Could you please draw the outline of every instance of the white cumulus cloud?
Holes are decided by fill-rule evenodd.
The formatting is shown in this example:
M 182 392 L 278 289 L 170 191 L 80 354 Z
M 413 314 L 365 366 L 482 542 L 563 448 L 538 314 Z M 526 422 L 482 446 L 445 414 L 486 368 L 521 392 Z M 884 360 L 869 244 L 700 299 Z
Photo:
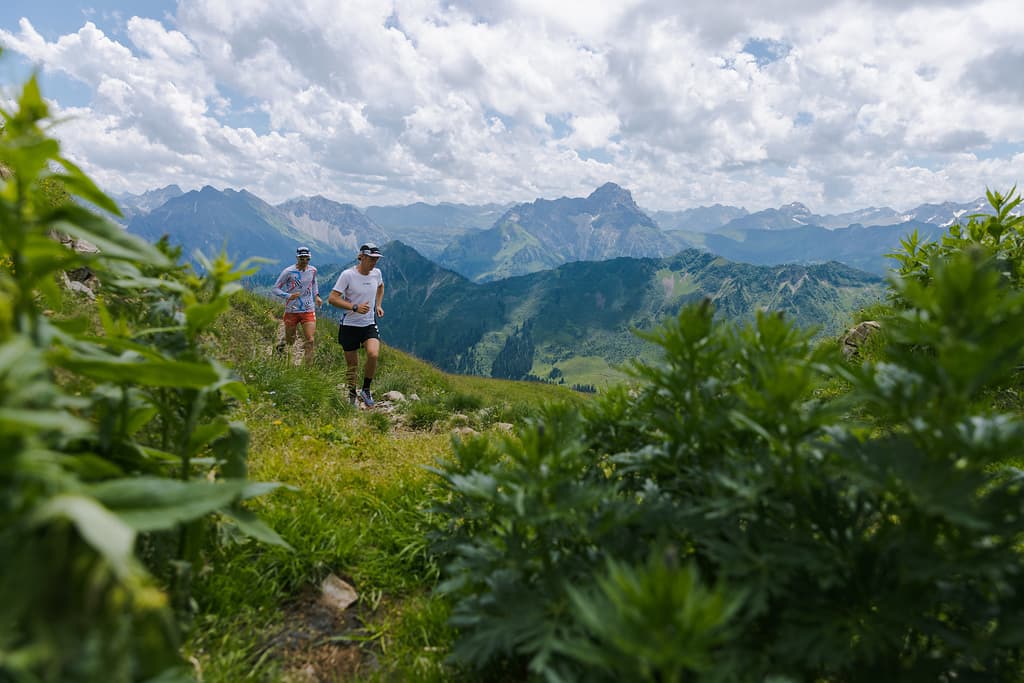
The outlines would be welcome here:
M 928 1 L 692 0 L 624 0 L 620 3 L 453 0 L 335 1 L 179 0 L 173 13 L 147 16 L 130 3 L 105 17 L 94 15 L 74 30 L 54 34 L 42 13 L 0 23 L 0 46 L 40 67 L 44 92 L 66 123 L 56 129 L 67 153 L 112 192 L 138 192 L 168 184 L 244 188 L 272 202 L 312 193 L 364 205 L 418 201 L 503 202 L 586 194 L 607 180 L 623 184 L 648 209 L 672 209 L 722 202 L 754 210 L 800 200 L 819 213 L 885 205 L 903 209 L 926 201 L 965 200 L 1024 181 L 1023 15 L 1014 0 Z M 15 83 L 0 91 L 0 101 L 10 102 Z M 69 83 L 78 89 L 78 100 L 65 99 Z

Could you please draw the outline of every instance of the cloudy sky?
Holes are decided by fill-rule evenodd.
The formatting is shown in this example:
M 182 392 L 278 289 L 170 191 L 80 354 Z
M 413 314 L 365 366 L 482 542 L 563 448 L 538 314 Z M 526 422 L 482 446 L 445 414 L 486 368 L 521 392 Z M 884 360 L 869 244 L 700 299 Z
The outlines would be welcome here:
M 799 200 L 820 214 L 881 205 L 904 210 L 928 201 L 965 201 L 1024 181 L 1024 22 L 1019 0 L 860 0 L 688 0 L 506 0 L 290 0 L 4 0 L 0 5 L 0 103 L 9 108 L 20 79 L 35 69 L 58 117 L 69 119 L 56 129 L 66 152 L 110 193 L 139 192 L 177 182 L 185 190 L 208 185 L 249 190 L 271 202 L 313 193 L 362 206 L 419 201 L 485 203 L 585 195 L 606 181 L 621 183 L 646 209 L 678 209 L 724 202 L 757 210 Z

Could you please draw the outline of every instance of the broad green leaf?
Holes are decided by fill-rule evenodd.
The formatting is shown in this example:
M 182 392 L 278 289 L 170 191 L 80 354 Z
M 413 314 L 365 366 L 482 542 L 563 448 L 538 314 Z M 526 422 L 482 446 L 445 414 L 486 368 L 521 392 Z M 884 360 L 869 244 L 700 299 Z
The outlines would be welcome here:
M 41 431 L 58 431 L 70 436 L 79 436 L 89 433 L 92 428 L 91 424 L 61 411 L 49 411 L 28 409 L 0 408 L 0 432 L 26 434 Z
M 124 259 L 155 266 L 166 266 L 170 265 L 166 257 L 153 246 L 140 238 L 126 231 L 110 221 L 94 214 L 82 207 L 64 204 L 42 218 L 59 230 L 74 237 L 85 240 L 99 248 L 103 259 Z
M 67 335 L 82 338 L 90 328 L 91 324 L 88 318 L 84 316 L 68 318 L 58 320 L 51 320 L 51 324 L 58 330 Z
M 218 379 L 217 374 L 209 364 L 167 360 L 140 359 L 136 356 L 105 359 L 93 358 L 75 355 L 67 355 L 59 359 L 59 364 L 67 369 L 101 381 L 109 381 L 114 383 L 158 387 L 204 388 Z
M 224 417 L 220 417 L 215 421 L 198 426 L 192 433 L 189 440 L 188 451 L 190 455 L 196 454 L 209 443 L 227 433 L 229 429 L 228 421 Z
M 221 511 L 224 516 L 232 520 L 244 534 L 262 542 L 292 550 L 292 548 L 281 536 L 258 517 L 250 511 L 235 507 Z
M 229 423 L 224 436 L 211 444 L 211 449 L 223 463 L 221 473 L 225 478 L 245 478 L 248 473 L 247 461 L 250 438 L 249 430 L 244 423 L 234 421 Z
M 245 384 L 234 379 L 233 381 L 225 382 L 221 384 L 217 387 L 219 391 L 226 395 L 239 401 L 244 401 L 248 396 L 248 389 Z
M 245 500 L 260 497 L 280 488 L 284 488 L 291 491 L 298 491 L 299 489 L 293 486 L 284 484 L 277 482 L 247 482 L 242 493 L 241 498 Z
M 181 523 L 188 522 L 224 508 L 239 499 L 246 486 L 244 481 L 209 482 L 201 480 L 188 482 L 150 477 L 120 479 L 95 485 L 88 490 L 128 525 L 138 531 L 152 531 L 172 528 Z
M 68 470 L 73 472 L 84 481 L 109 479 L 124 476 L 124 472 L 119 466 L 107 459 L 91 453 L 61 456 L 60 463 Z
M 81 335 L 75 338 L 79 341 L 92 344 L 99 348 L 104 348 L 110 351 L 123 352 L 129 351 L 137 354 L 141 357 L 148 359 L 163 360 L 163 356 L 153 346 L 130 339 L 119 336 L 120 332 L 116 323 L 112 319 L 103 322 L 108 336 Z M 180 328 L 163 328 L 163 331 L 170 332 L 181 330 Z M 125 329 L 132 334 L 137 335 L 135 331 Z
M 32 75 L 25 83 L 18 99 L 17 119 L 28 122 L 34 122 L 42 120 L 49 116 L 48 108 L 41 94 L 36 76 Z
M 23 386 L 33 383 L 49 384 L 44 379 L 47 368 L 40 351 L 31 344 L 26 337 L 18 336 L 0 345 L 0 381 L 4 381 L 11 387 Z M 0 400 L 7 401 L 10 396 L 0 396 Z
M 186 307 L 185 313 L 189 330 L 192 334 L 196 334 L 208 328 L 216 319 L 220 315 L 226 310 L 230 302 L 224 298 L 218 298 L 208 303 L 202 304 L 194 304 Z
M 171 453 L 154 447 L 142 446 L 141 451 L 149 458 L 168 464 L 179 464 L 181 459 L 177 454 Z
M 60 158 L 56 161 L 67 170 L 67 174 L 53 176 L 61 181 L 65 188 L 71 193 L 84 198 L 98 207 L 118 216 L 123 216 L 116 203 L 105 194 L 74 164 L 65 158 Z
M 144 276 L 140 274 L 130 274 L 113 280 L 112 284 L 118 287 L 130 289 L 152 289 L 166 291 L 176 293 L 182 293 L 188 289 L 185 285 L 175 280 L 150 277 Z
M 34 521 L 38 524 L 61 518 L 71 521 L 85 541 L 108 561 L 119 576 L 126 577 L 134 570 L 133 553 L 135 531 L 121 519 L 93 498 L 82 495 L 61 495 L 47 501 L 34 515 Z
M 155 417 L 159 414 L 158 408 L 154 406 L 138 406 L 131 410 L 126 419 L 124 427 L 126 433 L 131 436 L 135 435 L 141 428 L 148 424 Z
M 86 263 L 91 258 L 87 254 L 70 249 L 48 235 L 36 233 L 27 236 L 21 250 L 25 263 L 26 273 L 34 279 L 41 277 L 56 270 L 66 270 Z
M 211 359 L 211 364 L 218 374 L 219 378 L 217 382 L 212 384 L 209 388 L 240 401 L 244 401 L 248 396 L 248 389 L 245 384 L 239 381 L 235 371 L 214 359 Z

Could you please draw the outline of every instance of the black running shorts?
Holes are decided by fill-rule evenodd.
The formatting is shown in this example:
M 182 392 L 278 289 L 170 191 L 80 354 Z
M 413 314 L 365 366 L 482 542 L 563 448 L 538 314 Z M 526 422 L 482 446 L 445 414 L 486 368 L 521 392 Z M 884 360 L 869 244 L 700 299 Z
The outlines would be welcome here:
M 379 331 L 376 324 L 372 324 L 365 326 L 339 325 L 338 342 L 346 352 L 356 351 L 367 339 L 380 339 Z

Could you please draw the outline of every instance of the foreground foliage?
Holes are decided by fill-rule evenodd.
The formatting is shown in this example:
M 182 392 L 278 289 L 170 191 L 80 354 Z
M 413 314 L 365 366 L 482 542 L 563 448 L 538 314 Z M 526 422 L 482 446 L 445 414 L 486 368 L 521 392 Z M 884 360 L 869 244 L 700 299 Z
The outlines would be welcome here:
M 1024 342 L 1024 298 L 998 249 L 975 243 L 927 261 L 928 279 L 896 278 L 891 286 L 904 307 L 883 325 L 887 333 L 879 359 L 850 367 L 780 317 L 766 314 L 739 331 L 717 322 L 709 304 L 690 307 L 650 338 L 664 350 L 664 362 L 635 368 L 639 386 L 610 392 L 585 413 L 553 408 L 518 440 L 465 441 L 439 469 L 449 496 L 440 499 L 434 545 L 447 577 L 441 589 L 454 599 L 455 657 L 490 678 L 500 671 L 523 671 L 547 680 L 754 681 L 968 681 L 1019 680 L 1024 639 L 1024 596 L 1018 545 L 1024 526 L 1024 482 L 1016 465 L 1024 455 L 1024 427 L 1018 408 L 999 413 L 990 400 L 993 387 L 1016 383 Z M 814 398 L 827 383 L 839 380 L 851 387 L 843 399 L 826 402 Z
M 175 253 L 139 241 L 82 206 L 85 202 L 115 214 L 119 210 L 74 164 L 60 156 L 58 144 L 44 133 L 48 113 L 33 78 L 25 86 L 15 112 L 3 112 L 0 152 L 4 178 L 0 187 L 0 554 L 4 559 L 0 582 L 0 679 L 28 681 L 175 680 L 192 678 L 178 653 L 181 625 L 191 617 L 190 583 L 214 520 L 270 543 L 284 542 L 240 504 L 277 486 L 247 481 L 248 429 L 227 417 L 233 403 L 245 396 L 245 387 L 206 351 L 209 329 L 244 274 L 222 260 L 208 263 L 205 277 L 174 266 Z M 89 267 L 103 282 L 97 319 L 77 314 L 58 282 L 64 271 Z M 71 250 L 53 238 L 62 233 L 100 248 L 100 253 Z

